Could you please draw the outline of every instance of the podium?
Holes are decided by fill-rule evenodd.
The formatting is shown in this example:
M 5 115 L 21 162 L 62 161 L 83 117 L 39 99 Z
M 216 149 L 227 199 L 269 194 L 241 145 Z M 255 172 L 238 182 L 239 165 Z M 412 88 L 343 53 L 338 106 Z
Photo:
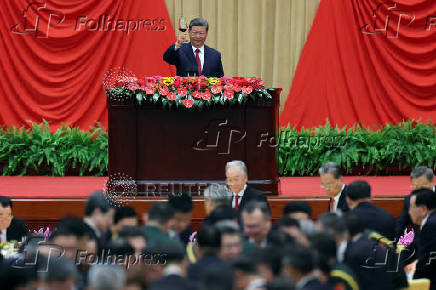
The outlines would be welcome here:
M 278 195 L 278 174 L 277 153 L 278 112 L 281 89 L 269 89 L 272 99 L 261 99 L 231 106 L 217 106 L 203 110 L 179 108 L 164 108 L 159 104 L 140 105 L 134 99 L 119 103 L 107 99 L 108 114 L 109 176 L 123 176 L 135 182 L 139 195 L 151 197 L 171 193 L 188 192 L 194 195 L 200 194 L 210 183 L 225 183 L 225 163 L 234 160 L 241 160 L 246 163 L 248 170 L 248 184 L 270 195 Z

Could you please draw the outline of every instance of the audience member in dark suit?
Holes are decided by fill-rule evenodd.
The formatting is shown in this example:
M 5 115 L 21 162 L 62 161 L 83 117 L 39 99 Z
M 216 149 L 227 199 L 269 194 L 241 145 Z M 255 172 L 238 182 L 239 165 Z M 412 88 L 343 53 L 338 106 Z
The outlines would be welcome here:
M 299 246 L 293 246 L 292 248 L 288 248 L 284 254 L 283 263 L 283 272 L 285 276 L 295 281 L 297 289 L 308 290 L 318 290 L 331 289 L 329 286 L 323 283 L 318 279 L 314 273 L 315 267 L 315 258 L 313 250 L 305 247 Z
M 370 240 L 363 232 L 363 227 L 361 220 L 357 214 L 351 211 L 345 217 L 350 237 L 344 257 L 344 263 L 353 271 L 357 278 L 360 290 L 371 290 L 378 289 L 382 290 L 406 288 L 407 282 L 403 269 L 400 265 L 397 273 L 395 268 L 390 268 L 386 261 L 388 253 L 386 248 L 379 245 L 378 241 Z M 403 279 L 399 279 L 400 275 Z
M 248 177 L 247 167 L 243 161 L 236 160 L 227 163 L 225 169 L 226 181 L 229 188 L 233 193 L 232 207 L 239 210 L 239 214 L 243 209 L 250 201 L 256 201 L 265 203 L 269 207 L 266 195 L 262 192 L 247 185 Z
M 412 189 L 415 190 L 424 188 L 429 189 L 435 191 L 434 178 L 434 174 L 432 169 L 425 166 L 419 166 L 412 171 L 410 175 L 412 185 Z M 397 238 L 403 235 L 405 230 L 408 226 L 412 225 L 412 221 L 409 214 L 410 200 L 410 195 L 405 197 L 402 211 L 396 222 L 396 236 Z M 419 227 L 414 227 L 415 232 L 419 231 Z
M 221 235 L 219 231 L 215 226 L 209 225 L 204 225 L 198 230 L 197 237 L 197 241 L 199 248 L 200 258 L 195 264 L 191 264 L 188 269 L 188 273 L 187 278 L 198 286 L 204 278 L 205 273 L 207 273 L 208 269 L 230 268 L 229 264 L 218 257 L 221 245 Z
M 112 225 L 113 221 L 114 209 L 111 205 L 109 201 L 107 196 L 100 192 L 96 191 L 89 196 L 87 202 L 85 206 L 85 215 L 83 220 L 88 226 L 93 234 L 92 238 L 96 240 L 98 247 L 98 252 L 102 249 L 104 245 L 103 236 L 106 232 Z
M 340 210 L 341 212 L 345 212 L 349 210 L 346 199 L 347 186 L 343 183 L 343 179 L 342 172 L 338 164 L 334 162 L 328 162 L 319 167 L 319 173 L 321 181 L 321 186 L 324 190 L 327 195 L 330 199 L 328 208 L 328 211 L 333 212 Z
M 410 216 L 414 224 L 420 226 L 420 238 L 418 242 L 418 262 L 416 266 L 416 271 L 414 275 L 414 279 L 425 278 L 430 279 L 431 283 L 430 289 L 436 289 L 436 196 L 434 192 L 428 189 L 420 189 L 412 192 L 410 199 L 410 208 L 409 210 Z
M 125 227 L 133 227 L 138 226 L 138 216 L 134 208 L 127 206 L 120 206 L 115 208 L 115 210 L 113 218 L 113 222 L 111 228 L 104 233 L 102 238 L 103 244 L 107 243 L 112 240 L 118 238 L 120 231 Z
M 162 271 L 163 276 L 161 278 L 154 281 L 150 283 L 148 289 L 155 290 L 187 290 L 196 289 L 195 285 L 190 281 L 185 278 L 186 274 L 186 264 L 184 261 L 184 251 L 183 247 L 179 244 L 172 241 L 156 245 L 152 248 L 146 250 L 147 254 L 165 255 L 165 264 L 161 266 L 163 268 Z
M 347 196 L 347 202 L 349 207 L 361 220 L 363 228 L 373 230 L 386 237 L 391 240 L 394 240 L 395 236 L 395 220 L 391 214 L 384 210 L 370 203 L 371 193 L 371 186 L 365 181 L 355 181 L 348 185 Z
M 169 195 L 169 204 L 173 207 L 175 211 L 173 228 L 170 231 L 175 235 L 176 235 L 181 242 L 186 245 L 189 241 L 189 237 L 191 236 L 192 232 L 191 223 L 193 206 L 192 197 L 190 193 L 174 193 Z
M 235 285 L 234 289 L 238 290 L 251 289 L 264 289 L 266 285 L 266 280 L 262 278 L 259 273 L 257 268 L 255 259 L 251 256 L 241 256 L 232 261 L 232 266 L 234 270 L 235 276 Z
M 0 196 L 0 242 L 13 241 L 17 241 L 21 242 L 25 238 L 28 236 L 29 232 L 23 220 L 12 215 L 12 201 L 8 197 L 4 196 Z
M 251 201 L 243 208 L 242 215 L 243 228 L 245 236 L 247 237 L 250 242 L 255 243 L 258 247 L 263 248 L 267 246 L 267 236 L 270 230 L 272 225 L 271 218 L 271 213 L 269 208 L 266 203 L 262 202 L 255 201 Z
M 303 220 L 312 219 L 312 209 L 310 205 L 305 201 L 291 201 L 293 202 L 289 202 L 284 208 L 283 211 L 283 215 L 295 220 Z
M 222 77 L 224 75 L 220 52 L 204 44 L 206 40 L 209 26 L 207 21 L 202 18 L 194 18 L 189 25 L 189 33 L 190 43 L 186 43 L 186 38 L 184 34 L 180 35 L 176 43 L 170 46 L 163 55 L 163 60 L 172 65 L 176 65 L 177 75 L 178 76 L 186 77 L 189 73 L 192 76 L 195 71 L 195 75 L 203 75 L 207 77 Z

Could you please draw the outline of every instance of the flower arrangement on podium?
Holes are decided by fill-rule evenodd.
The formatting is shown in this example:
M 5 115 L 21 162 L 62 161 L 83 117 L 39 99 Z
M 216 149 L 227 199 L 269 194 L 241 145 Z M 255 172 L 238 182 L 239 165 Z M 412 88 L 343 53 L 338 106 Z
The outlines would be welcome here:
M 223 105 L 244 104 L 250 99 L 254 101 L 259 98 L 267 98 L 272 99 L 271 95 L 265 87 L 264 83 L 261 79 L 254 77 L 234 77 L 208 78 L 203 76 L 197 77 L 164 77 L 158 76 L 138 78 L 134 77 L 122 77 L 117 79 L 113 82 L 112 87 L 106 89 L 108 95 L 116 100 L 120 100 L 133 97 L 139 104 L 146 103 L 160 103 L 165 107 L 183 107 L 189 109 L 196 108 L 200 109 L 214 105 Z

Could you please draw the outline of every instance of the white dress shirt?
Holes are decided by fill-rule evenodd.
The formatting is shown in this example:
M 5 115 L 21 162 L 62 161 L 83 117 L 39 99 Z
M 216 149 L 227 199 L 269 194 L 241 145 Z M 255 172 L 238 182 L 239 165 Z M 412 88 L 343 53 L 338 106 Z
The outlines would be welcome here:
M 238 206 L 240 205 L 242 198 L 247 187 L 247 185 L 245 184 L 243 189 L 239 192 L 237 194 L 233 192 L 232 208 L 235 208 L 236 204 L 236 200 L 235 196 L 238 195 L 239 197 L 238 202 Z
M 345 187 L 345 184 L 343 184 L 343 185 L 340 192 L 333 198 L 333 211 L 336 212 L 337 210 L 338 203 L 341 195 Z
M 1 243 L 3 243 L 7 241 L 7 229 L 2 229 L 4 230 L 1 230 L 0 236 L 1 240 Z
M 198 49 L 200 49 L 199 56 L 201 63 L 201 69 L 203 72 L 204 60 L 204 44 L 203 46 Z M 194 56 L 194 58 L 196 54 L 196 50 L 197 48 L 191 45 L 193 50 Z

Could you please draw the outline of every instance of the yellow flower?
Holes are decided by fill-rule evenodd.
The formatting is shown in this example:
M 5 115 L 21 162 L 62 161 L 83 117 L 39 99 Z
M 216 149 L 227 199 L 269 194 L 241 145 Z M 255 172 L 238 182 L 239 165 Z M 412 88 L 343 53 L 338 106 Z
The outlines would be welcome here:
M 208 77 L 208 82 L 212 85 L 214 85 L 218 83 L 219 81 L 219 79 L 218 78 L 210 77 L 209 79 Z
M 163 79 L 163 83 L 167 86 L 169 86 L 173 84 L 174 82 L 174 78 L 170 77 L 164 77 Z

